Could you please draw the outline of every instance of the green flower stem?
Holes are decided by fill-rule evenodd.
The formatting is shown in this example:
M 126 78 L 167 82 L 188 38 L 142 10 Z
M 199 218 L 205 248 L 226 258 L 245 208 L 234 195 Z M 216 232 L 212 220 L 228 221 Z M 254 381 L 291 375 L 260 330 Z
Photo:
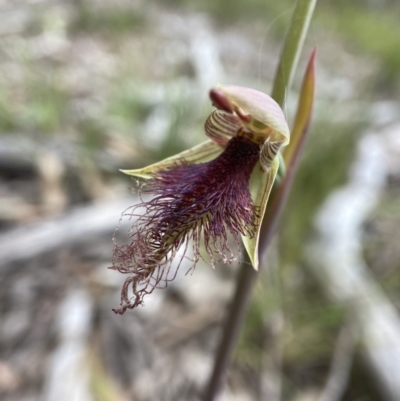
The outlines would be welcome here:
M 287 93 L 291 87 L 295 71 L 296 71 L 299 59 L 315 6 L 317 0 L 298 0 L 294 12 L 285 40 L 280 60 L 275 77 L 271 96 L 283 109 L 284 107 Z
M 271 97 L 283 108 L 285 104 L 287 92 L 291 87 L 295 71 L 296 71 L 299 59 L 317 0 L 298 0 L 289 29 L 286 36 L 279 64 L 275 76 Z M 280 165 L 277 177 L 281 181 L 284 177 L 284 172 L 286 171 L 284 159 L 280 157 Z
M 237 280 L 236 288 L 223 328 L 222 336 L 217 351 L 211 376 L 204 394 L 204 401 L 214 401 L 222 386 L 228 368 L 231 362 L 233 353 L 243 324 L 251 297 L 258 275 L 251 267 L 247 254 L 245 252 Z M 283 107 L 287 91 L 289 90 L 311 19 L 316 2 L 316 0 L 298 0 L 285 41 L 281 58 L 276 74 L 273 88 L 272 97 Z M 289 166 L 291 173 L 283 183 L 284 189 L 276 191 L 272 194 L 271 205 L 267 205 L 267 219 L 263 225 L 260 240 L 260 255 L 264 255 L 276 228 L 279 217 L 291 186 L 298 158 Z M 272 209 L 279 213 L 271 213 Z M 261 267 L 263 261 L 261 258 Z

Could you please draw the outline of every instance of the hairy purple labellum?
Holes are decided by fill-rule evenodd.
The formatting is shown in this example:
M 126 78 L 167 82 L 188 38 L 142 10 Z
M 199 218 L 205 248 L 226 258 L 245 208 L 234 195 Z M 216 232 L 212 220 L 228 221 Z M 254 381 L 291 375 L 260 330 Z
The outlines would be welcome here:
M 191 258 L 193 265 L 201 258 L 200 247 L 204 246 L 212 265 L 217 260 L 232 261 L 235 256 L 228 244 L 229 234 L 239 243 L 240 234 L 253 237 L 255 228 L 254 222 L 257 212 L 250 195 L 249 182 L 252 171 L 260 157 L 260 147 L 239 134 L 230 139 L 224 151 L 215 159 L 207 163 L 189 164 L 184 161 L 169 170 L 159 172 L 147 182 L 141 193 L 152 195 L 152 200 L 135 205 L 128 214 L 137 217 L 131 231 L 131 242 L 127 245 L 115 246 L 112 268 L 128 275 L 122 290 L 121 306 L 113 311 L 120 314 L 143 303 L 144 296 L 150 293 L 156 288 L 165 288 L 176 275 L 177 269 L 171 271 L 172 261 L 182 245 L 184 252 L 178 263 L 178 269 L 191 243 L 193 248 L 193 254 Z M 137 211 L 144 207 L 144 215 Z

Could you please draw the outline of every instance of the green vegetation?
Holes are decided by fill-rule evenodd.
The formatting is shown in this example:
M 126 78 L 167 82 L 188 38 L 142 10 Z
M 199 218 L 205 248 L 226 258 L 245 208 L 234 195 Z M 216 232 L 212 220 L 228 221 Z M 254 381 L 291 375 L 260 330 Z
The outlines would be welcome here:
M 400 74 L 400 54 L 399 50 L 400 36 L 399 22 L 400 16 L 400 4 L 395 2 L 391 8 L 377 5 L 374 7 L 367 7 L 365 2 L 336 2 L 332 1 L 328 4 L 321 3 L 322 6 L 317 14 L 317 21 L 329 30 L 335 30 L 348 45 L 348 47 L 359 54 L 364 53 L 379 58 L 382 64 L 383 70 L 377 83 L 381 85 L 386 89 L 395 83 Z M 392 89 L 396 90 L 396 86 Z
M 43 74 L 35 74 L 28 79 L 27 86 L 27 102 L 22 113 L 20 122 L 27 128 L 39 133 L 53 133 L 59 131 L 65 119 L 64 120 L 68 98 L 59 81 L 54 74 L 47 75 Z
M 145 26 L 145 14 L 132 7 L 121 7 L 116 4 L 112 7 L 93 7 L 93 5 L 83 1 L 84 2 L 79 2 L 76 8 L 76 17 L 71 25 L 69 29 L 72 34 L 80 31 L 84 31 L 92 33 L 106 33 L 113 36 L 121 34 L 131 34 L 133 30 L 140 28 Z

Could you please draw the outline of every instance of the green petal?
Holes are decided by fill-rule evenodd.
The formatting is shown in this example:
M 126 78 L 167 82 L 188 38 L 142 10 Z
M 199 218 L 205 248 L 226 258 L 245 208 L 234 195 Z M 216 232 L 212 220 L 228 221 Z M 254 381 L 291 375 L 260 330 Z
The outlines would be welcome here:
M 184 161 L 193 164 L 206 162 L 215 158 L 223 151 L 223 148 L 212 141 L 208 140 L 190 149 L 177 154 L 161 161 L 140 169 L 130 170 L 119 170 L 123 173 L 129 175 L 146 179 L 152 178 L 158 171 L 167 170 L 174 166 L 178 163 Z
M 261 225 L 265 212 L 268 200 L 279 166 L 279 159 L 277 156 L 273 161 L 270 169 L 268 172 L 264 172 L 259 162 L 256 165 L 253 171 L 249 184 L 251 196 L 256 209 L 259 211 L 258 216 L 255 222 L 256 226 L 256 230 L 255 235 L 251 238 L 242 235 L 242 240 L 255 270 L 258 270 L 259 262 L 258 251 L 258 247 Z

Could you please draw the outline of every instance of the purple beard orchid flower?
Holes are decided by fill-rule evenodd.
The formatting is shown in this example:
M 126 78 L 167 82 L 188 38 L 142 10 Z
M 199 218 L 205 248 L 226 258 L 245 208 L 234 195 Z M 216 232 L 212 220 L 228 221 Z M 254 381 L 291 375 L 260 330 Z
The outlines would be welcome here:
M 127 174 L 143 179 L 144 183 L 140 187 L 140 195 L 150 195 L 151 199 L 134 206 L 125 213 L 135 219 L 130 234 L 130 243 L 123 245 L 115 245 L 111 268 L 127 275 L 121 294 L 121 305 L 113 312 L 120 314 L 143 303 L 143 298 L 157 288 L 165 288 L 175 277 L 180 264 L 184 258 L 190 258 L 193 268 L 205 252 L 212 266 L 218 261 L 230 264 L 238 255 L 241 236 L 254 268 L 258 269 L 258 242 L 261 223 L 279 164 L 277 155 L 280 147 L 289 144 L 290 132 L 281 109 L 271 97 L 255 90 L 236 86 L 219 86 L 209 92 L 215 109 L 205 122 L 205 131 L 210 140 L 184 152 L 142 169 L 122 171 Z M 237 243 L 237 252 L 233 251 L 228 243 L 231 236 Z M 178 257 L 178 267 L 172 267 L 172 261 Z M 187 256 L 188 247 L 192 248 L 191 257 Z M 182 256 L 176 256 L 179 249 Z

